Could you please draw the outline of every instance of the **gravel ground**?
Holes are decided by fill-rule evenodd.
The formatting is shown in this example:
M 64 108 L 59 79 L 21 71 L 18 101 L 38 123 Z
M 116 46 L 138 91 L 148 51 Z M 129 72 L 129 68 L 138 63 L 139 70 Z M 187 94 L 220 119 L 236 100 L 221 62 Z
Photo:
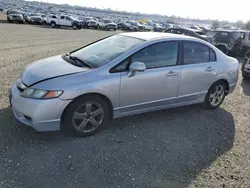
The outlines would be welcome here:
M 33 61 L 50 56 L 65 53 L 97 39 L 115 33 L 102 31 L 88 30 L 75 31 L 67 29 L 52 29 L 39 26 L 3 23 L 0 26 L 0 150 L 0 188 L 7 188 L 22 187 L 29 188 L 40 187 L 99 188 L 138 187 L 142 188 L 153 187 L 175 188 L 190 187 L 250 187 L 250 119 L 249 115 L 250 109 L 250 83 L 243 82 L 240 74 L 239 82 L 234 93 L 227 97 L 221 108 L 213 111 L 204 110 L 200 105 L 172 109 L 128 117 L 112 121 L 103 131 L 96 135 L 88 138 L 76 138 L 68 137 L 59 132 L 37 133 L 15 121 L 8 105 L 7 90 L 25 66 Z

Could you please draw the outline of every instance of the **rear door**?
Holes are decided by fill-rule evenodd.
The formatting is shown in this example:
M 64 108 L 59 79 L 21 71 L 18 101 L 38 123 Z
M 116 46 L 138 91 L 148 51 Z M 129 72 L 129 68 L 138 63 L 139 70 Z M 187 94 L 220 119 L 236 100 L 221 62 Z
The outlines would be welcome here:
M 216 59 L 216 55 L 214 51 L 208 46 L 199 42 L 187 41 L 183 41 L 183 61 L 181 67 L 181 77 L 179 87 L 178 98 L 178 102 L 190 101 L 195 100 L 203 100 L 203 99 L 211 85 L 214 83 L 216 78 L 218 65 Z
M 72 27 L 72 19 L 68 16 L 66 16 L 65 25 L 70 27 L 71 25 Z
M 66 21 L 66 17 L 65 16 L 61 16 L 59 20 L 59 25 L 66 26 L 67 26 Z

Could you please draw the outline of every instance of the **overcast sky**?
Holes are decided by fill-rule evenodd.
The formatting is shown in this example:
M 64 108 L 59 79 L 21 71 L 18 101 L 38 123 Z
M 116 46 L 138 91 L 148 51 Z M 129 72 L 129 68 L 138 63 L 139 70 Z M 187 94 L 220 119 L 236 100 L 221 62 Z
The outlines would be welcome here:
M 184 17 L 207 19 L 207 18 L 214 19 L 234 21 L 241 20 L 245 21 L 250 20 L 250 0 L 195 0 L 48 0 L 48 2 L 56 3 L 61 4 L 67 3 L 73 5 L 78 5 L 90 7 L 107 8 L 137 12 L 148 13 L 156 13 L 165 15 L 169 16 L 174 15 Z M 47 2 L 47 0 L 39 0 L 43 2 Z

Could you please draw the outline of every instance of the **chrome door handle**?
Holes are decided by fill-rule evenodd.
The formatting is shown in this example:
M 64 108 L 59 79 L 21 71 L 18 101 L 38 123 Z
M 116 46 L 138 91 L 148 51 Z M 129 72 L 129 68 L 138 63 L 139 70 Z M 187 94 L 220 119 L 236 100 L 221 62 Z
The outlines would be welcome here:
M 164 75 L 167 76 L 176 76 L 180 74 L 178 72 L 170 71 Z
M 204 70 L 207 72 L 211 72 L 215 70 L 215 69 L 211 67 L 208 67 Z

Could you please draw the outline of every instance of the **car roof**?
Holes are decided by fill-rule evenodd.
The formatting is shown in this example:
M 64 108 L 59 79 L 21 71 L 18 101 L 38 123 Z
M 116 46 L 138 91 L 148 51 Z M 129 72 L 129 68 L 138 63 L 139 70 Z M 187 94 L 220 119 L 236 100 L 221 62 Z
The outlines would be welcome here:
M 193 38 L 188 36 L 183 35 L 173 34 L 168 33 L 152 32 L 132 32 L 130 33 L 123 33 L 118 35 L 120 35 L 132 37 L 144 40 L 152 40 L 164 38 L 173 38 L 184 39 L 188 39 Z

